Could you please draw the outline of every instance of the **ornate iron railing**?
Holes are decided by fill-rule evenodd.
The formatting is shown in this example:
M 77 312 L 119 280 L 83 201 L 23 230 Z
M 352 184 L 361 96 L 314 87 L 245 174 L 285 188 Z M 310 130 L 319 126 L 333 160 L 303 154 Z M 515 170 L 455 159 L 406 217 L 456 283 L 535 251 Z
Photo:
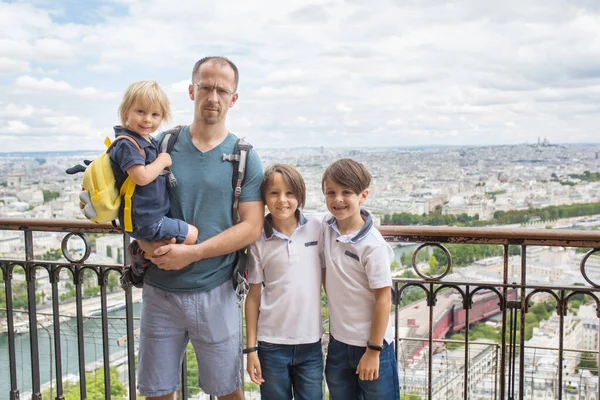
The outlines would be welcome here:
M 600 235 L 593 231 L 580 231 L 483 228 L 395 227 L 387 226 L 379 229 L 390 242 L 418 244 L 410 258 L 415 278 L 394 278 L 394 310 L 391 317 L 395 327 L 401 391 L 430 399 L 460 398 L 487 399 L 548 398 L 538 396 L 551 388 L 552 398 L 571 400 L 568 396 L 597 396 L 600 378 L 581 375 L 576 379 L 572 376 L 573 367 L 583 350 L 565 345 L 565 337 L 571 337 L 574 326 L 569 305 L 580 294 L 597 309 L 593 326 L 598 326 L 600 281 L 590 270 L 600 254 Z M 52 398 L 64 399 L 63 382 L 69 378 L 63 367 L 65 335 L 60 331 L 65 304 L 60 301 L 61 271 L 69 271 L 75 294 L 71 306 L 76 327 L 78 388 L 81 399 L 87 398 L 86 368 L 90 366 L 86 356 L 86 342 L 90 340 L 84 324 L 89 315 L 83 277 L 91 272 L 97 277 L 100 304 L 98 317 L 102 356 L 100 364 L 104 375 L 103 388 L 109 399 L 111 391 L 110 367 L 111 362 L 109 330 L 113 320 L 109 315 L 109 298 L 122 295 L 125 305 L 125 360 L 129 397 L 135 398 L 135 334 L 132 287 L 127 287 L 118 295 L 109 293 L 109 275 L 121 273 L 128 261 L 126 251 L 129 239 L 123 235 L 120 242 L 122 258 L 120 263 L 91 260 L 90 234 L 121 234 L 111 226 L 71 220 L 0 219 L 0 233 L 12 232 L 24 243 L 18 254 L 5 254 L 0 236 L 0 265 L 4 286 L 6 347 L 8 351 L 9 379 L 8 399 L 19 399 L 24 386 L 16 374 L 24 365 L 18 365 L 16 340 L 22 327 L 29 336 L 28 344 L 31 381 L 30 391 L 32 399 L 40 399 L 43 388 L 40 370 L 40 329 L 48 334 L 51 366 Z M 572 247 L 590 249 L 581 255 L 577 271 L 583 286 L 553 281 L 538 283 L 528 272 L 527 254 L 542 246 L 554 248 Z M 474 276 L 458 280 L 452 273 L 454 266 L 448 244 L 501 246 L 502 252 L 496 280 Z M 554 299 L 558 321 L 558 344 L 554 346 L 526 345 L 527 315 L 531 301 L 540 295 Z M 62 237 L 60 251 L 66 260 L 48 261 L 36 256 L 38 232 L 58 232 Z M 470 339 L 472 325 L 491 316 L 498 318 L 500 339 L 495 342 Z M 47 274 L 51 292 L 51 309 L 45 313 L 36 302 L 38 274 Z M 423 269 L 419 254 L 435 248 L 447 258 L 447 266 L 440 268 L 428 257 L 431 275 Z M 16 271 L 22 271 L 26 294 L 26 310 L 13 305 L 13 289 L 17 286 Z M 557 353 L 555 369 L 541 378 L 540 362 L 553 352 Z M 414 290 L 420 291 L 422 299 L 405 305 L 403 301 Z M 464 331 L 464 340 L 446 340 L 444 336 L 454 331 Z M 184 368 L 182 376 L 182 397 L 187 399 L 189 392 Z M 27 316 L 27 324 L 15 324 L 15 317 L 21 312 Z M 596 335 L 596 348 L 586 350 L 598 360 L 598 331 Z M 519 265 L 514 268 L 512 253 L 520 253 Z M 78 240 L 81 246 L 69 245 Z M 548 273 L 555 275 L 551 266 Z M 458 360 L 456 352 L 462 352 Z M 511 252 L 512 246 L 519 249 Z
M 412 268 L 420 279 L 397 279 L 394 283 L 396 295 L 395 304 L 399 305 L 405 290 L 415 286 L 425 293 L 428 314 L 427 351 L 427 374 L 425 395 L 428 399 L 445 397 L 434 393 L 433 359 L 435 332 L 438 321 L 434 320 L 434 307 L 443 291 L 451 289 L 458 293 L 465 323 L 461 323 L 465 331 L 462 393 L 457 398 L 473 398 L 469 367 L 470 361 L 469 331 L 472 320 L 470 315 L 475 297 L 482 292 L 493 293 L 497 299 L 497 305 L 501 318 L 501 341 L 499 351 L 497 376 L 499 380 L 497 387 L 489 398 L 497 399 L 527 399 L 525 370 L 527 366 L 526 347 L 535 350 L 540 346 L 525 346 L 526 314 L 533 297 L 542 293 L 552 297 L 556 302 L 556 311 L 559 320 L 556 374 L 556 382 L 553 386 L 553 398 L 563 400 L 564 394 L 576 386 L 563 383 L 564 353 L 572 350 L 564 347 L 565 325 L 569 301 L 579 294 L 588 296 L 596 310 L 596 318 L 600 318 L 600 306 L 598 298 L 600 291 L 600 275 L 592 277 L 587 270 L 587 261 L 600 254 L 600 233 L 593 231 L 541 230 L 525 229 L 421 227 L 383 227 L 379 230 L 389 241 L 421 244 L 412 255 Z M 551 284 L 540 284 L 529 278 L 527 272 L 527 249 L 535 246 L 589 248 L 578 266 L 581 282 L 586 282 L 588 286 Z M 444 244 L 502 245 L 502 270 L 498 281 L 472 279 L 458 281 L 443 278 L 452 270 L 452 258 Z M 436 275 L 429 275 L 420 270 L 416 262 L 419 251 L 428 246 L 439 248 L 447 256 L 448 266 Z M 517 281 L 509 282 L 509 246 L 518 246 L 520 250 L 520 265 Z M 597 400 L 600 377 L 596 377 L 587 393 L 594 393 Z M 401 311 L 396 310 L 395 315 L 396 338 L 400 338 L 399 329 Z M 598 360 L 598 339 L 595 348 L 589 351 Z M 595 335 L 600 339 L 600 330 Z M 587 394 L 583 398 L 594 398 Z M 581 386 L 577 392 L 581 396 Z M 449 318 L 456 318 L 456 313 Z

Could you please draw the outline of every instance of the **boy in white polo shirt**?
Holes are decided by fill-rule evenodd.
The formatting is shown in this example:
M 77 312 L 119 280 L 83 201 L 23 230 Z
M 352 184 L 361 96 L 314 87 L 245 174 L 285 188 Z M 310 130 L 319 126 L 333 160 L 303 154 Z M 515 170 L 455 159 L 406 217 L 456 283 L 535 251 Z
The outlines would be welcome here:
M 303 400 L 322 399 L 323 361 L 321 338 L 323 333 L 320 297 L 323 271 L 320 260 L 320 252 L 323 224 L 322 219 L 306 219 L 300 209 L 304 206 L 306 193 L 304 181 L 300 173 L 291 165 L 275 164 L 265 170 L 261 186 L 262 197 L 270 213 L 265 217 L 263 233 L 260 239 L 249 248 L 249 262 L 248 271 L 250 287 L 245 306 L 246 313 L 247 347 L 244 351 L 247 355 L 247 370 L 252 381 L 261 386 L 261 400 L 284 400 L 293 398 Z
M 326 221 L 324 229 L 323 254 L 326 270 L 326 286 L 330 315 L 330 338 L 326 363 L 325 376 L 332 400 L 362 399 L 367 400 L 399 400 L 399 385 L 394 346 L 394 337 L 389 318 L 391 307 L 391 287 L 392 283 L 390 266 L 394 258 L 394 252 L 374 226 L 370 212 L 360 208 L 367 198 L 371 176 L 363 165 L 351 159 L 340 159 L 329 166 L 322 176 L 322 189 L 326 198 L 326 204 L 333 217 Z

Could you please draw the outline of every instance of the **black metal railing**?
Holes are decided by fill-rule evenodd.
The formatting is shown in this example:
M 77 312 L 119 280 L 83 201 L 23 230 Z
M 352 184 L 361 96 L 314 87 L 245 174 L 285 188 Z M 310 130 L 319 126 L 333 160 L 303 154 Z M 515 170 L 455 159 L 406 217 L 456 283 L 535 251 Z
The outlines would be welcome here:
M 572 337 L 576 328 L 569 305 L 581 294 L 596 308 L 595 327 L 599 319 L 600 277 L 591 272 L 590 264 L 596 265 L 600 249 L 600 235 L 593 231 L 581 231 L 484 228 L 397 227 L 387 226 L 379 229 L 387 240 L 398 243 L 415 243 L 408 268 L 416 277 L 394 278 L 394 310 L 391 315 L 395 328 L 401 391 L 406 394 L 413 393 L 413 398 L 442 399 L 448 398 L 501 399 L 547 398 L 549 389 L 552 398 L 570 400 L 570 395 L 598 400 L 599 378 L 574 369 L 584 350 L 565 345 L 565 336 Z M 101 341 L 99 362 L 104 376 L 102 386 L 108 399 L 114 382 L 110 379 L 115 320 L 124 321 L 124 364 L 129 398 L 136 398 L 134 289 L 128 286 L 111 294 L 111 276 L 120 275 L 129 261 L 126 250 L 129 238 L 120 235 L 120 262 L 93 260 L 90 236 L 101 234 L 121 234 L 111 226 L 71 220 L 0 219 L 0 233 L 14 233 L 14 239 L 0 238 L 0 266 L 4 283 L 5 321 L 3 327 L 8 356 L 9 374 L 8 399 L 19 399 L 22 391 L 31 392 L 31 398 L 40 399 L 44 390 L 40 354 L 40 347 L 49 351 L 51 398 L 65 399 L 64 384 L 73 373 L 65 370 L 65 341 L 77 341 L 77 379 L 80 398 L 87 398 L 86 369 L 91 368 L 86 345 L 91 341 Z M 590 249 L 580 255 L 579 266 L 564 266 L 576 270 L 581 286 L 570 270 L 571 284 L 561 284 L 554 280 L 542 283 L 535 280 L 528 262 L 528 250 L 533 253 L 541 246 L 558 249 L 566 247 Z M 450 272 L 461 270 L 454 266 L 450 245 L 496 245 L 502 250 L 496 278 L 457 277 Z M 556 305 L 557 343 L 545 346 L 526 344 L 529 303 L 539 297 L 551 298 Z M 60 237 L 60 260 L 44 260 L 38 251 L 41 232 L 56 232 Z M 500 339 L 494 342 L 470 339 L 474 324 L 491 317 L 497 320 Z M 87 317 L 91 312 L 86 285 L 89 274 L 93 274 L 100 303 L 97 316 Z M 36 301 L 42 294 L 39 289 L 46 274 L 50 289 L 50 307 L 42 307 Z M 21 332 L 28 336 L 28 361 L 18 360 L 16 340 L 23 337 Z M 123 298 L 125 312 L 123 317 L 108 316 L 112 298 Z M 66 272 L 75 296 L 71 304 L 61 300 Z M 22 241 L 16 253 L 8 255 L 1 245 L 3 240 Z M 73 317 L 75 335 L 67 337 L 61 325 L 66 317 Z M 25 285 L 26 299 L 15 306 L 15 288 Z M 446 258 L 443 268 L 432 263 L 431 248 Z M 185 364 L 182 376 L 182 397 L 187 398 L 189 394 Z M 596 347 L 585 351 L 597 359 L 600 330 L 596 335 Z M 445 337 L 453 332 L 463 332 L 464 340 L 449 340 Z M 25 389 L 24 378 L 18 379 L 19 370 L 22 376 L 30 375 L 31 386 Z M 556 366 L 542 365 L 555 353 Z M 421 293 L 415 301 L 405 302 L 416 291 Z M 430 254 L 422 262 L 419 254 Z M 96 328 L 88 329 L 90 319 Z M 26 317 L 23 322 L 18 321 L 19 315 Z M 510 263 L 520 260 L 516 267 Z
M 497 374 L 499 379 L 497 390 L 488 398 L 499 399 L 527 399 L 525 370 L 527 365 L 526 349 L 540 348 L 525 345 L 526 313 L 534 296 L 545 294 L 552 297 L 556 303 L 556 311 L 559 321 L 557 354 L 557 363 L 554 375 L 556 379 L 550 383 L 554 398 L 562 400 L 566 392 L 575 389 L 578 396 L 582 396 L 581 386 L 564 383 L 564 355 L 567 350 L 564 345 L 565 322 L 569 301 L 578 295 L 586 295 L 596 308 L 596 318 L 600 318 L 600 304 L 598 298 L 600 291 L 600 275 L 592 277 L 587 270 L 587 260 L 600 254 L 600 234 L 591 231 L 541 230 L 523 229 L 411 227 L 383 227 L 379 230 L 389 241 L 417 243 L 421 244 L 412 255 L 412 268 L 420 279 L 395 279 L 394 286 L 396 294 L 395 303 L 397 307 L 394 316 L 397 339 L 403 340 L 399 335 L 400 316 L 403 312 L 398 307 L 405 291 L 412 287 L 417 287 L 425 293 L 428 315 L 427 323 L 428 329 L 425 341 L 427 349 L 427 376 L 424 393 L 428 399 L 447 397 L 435 394 L 433 362 L 435 331 L 442 316 L 434 320 L 434 308 L 442 292 L 452 290 L 459 294 L 459 306 L 464 313 L 464 338 L 464 356 L 462 386 L 462 392 L 452 397 L 470 399 L 472 395 L 469 352 L 470 348 L 469 332 L 472 319 L 470 314 L 477 294 L 484 292 L 493 293 L 497 298 L 498 311 L 501 318 L 501 340 Z M 536 246 L 590 248 L 577 266 L 581 282 L 586 282 L 588 286 L 551 284 L 540 284 L 529 278 L 527 272 L 527 249 Z M 502 245 L 501 273 L 496 281 L 471 279 L 458 281 L 443 278 L 452 270 L 452 257 L 443 244 Z M 441 249 L 447 258 L 447 266 L 436 275 L 423 273 L 416 262 L 419 251 L 429 246 Z M 520 266 L 516 281 L 509 282 L 509 246 L 518 246 L 520 250 Z M 582 397 L 588 399 L 591 392 L 597 400 L 600 383 L 599 374 Z M 448 317 L 448 324 L 455 324 L 456 312 Z M 598 360 L 598 345 L 596 340 L 596 348 L 589 351 Z M 600 338 L 600 331 L 595 335 Z

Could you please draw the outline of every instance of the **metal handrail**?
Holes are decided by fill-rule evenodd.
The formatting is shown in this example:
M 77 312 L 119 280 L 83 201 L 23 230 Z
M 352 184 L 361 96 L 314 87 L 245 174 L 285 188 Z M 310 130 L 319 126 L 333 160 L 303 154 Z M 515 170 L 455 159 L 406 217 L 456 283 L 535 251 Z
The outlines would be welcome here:
M 559 350 L 556 399 L 563 399 L 563 353 L 581 350 L 564 347 L 563 338 L 568 301 L 577 293 L 587 294 L 599 304 L 600 286 L 594 283 L 586 286 L 531 284 L 527 278 L 527 246 L 558 246 L 591 248 L 581 263 L 582 276 L 591 283 L 584 270 L 584 264 L 592 254 L 600 254 L 600 233 L 595 231 L 556 230 L 497 227 L 482 227 L 470 228 L 439 226 L 382 226 L 378 228 L 387 241 L 402 243 L 418 243 L 422 246 L 435 246 L 445 251 L 443 244 L 488 244 L 501 245 L 504 250 L 502 277 L 499 282 L 467 281 L 443 279 L 445 275 L 434 277 L 427 276 L 418 271 L 413 254 L 413 268 L 421 278 L 415 279 L 394 278 L 395 300 L 394 317 L 396 328 L 396 341 L 415 341 L 428 343 L 428 358 L 427 397 L 432 399 L 432 360 L 434 343 L 465 343 L 463 395 L 466 400 L 469 395 L 469 345 L 480 344 L 469 338 L 470 323 L 465 324 L 465 341 L 456 341 L 433 337 L 433 327 L 437 322 L 433 316 L 433 308 L 441 289 L 454 289 L 463 303 L 456 310 L 464 313 L 464 321 L 470 321 L 471 304 L 477 292 L 484 290 L 497 296 L 502 315 L 502 343 L 494 344 L 499 350 L 496 374 L 499 380 L 495 393 L 502 400 L 516 396 L 523 398 L 524 382 L 525 360 L 525 347 L 540 350 Z M 0 230 L 24 232 L 25 249 L 23 259 L 0 259 L 7 297 L 11 294 L 12 270 L 16 264 L 25 268 L 29 302 L 27 309 L 30 323 L 32 364 L 32 376 L 33 399 L 40 393 L 39 366 L 36 319 L 38 313 L 35 298 L 35 270 L 41 268 L 48 270 L 52 286 L 55 354 L 60 354 L 60 324 L 56 285 L 61 268 L 71 270 L 77 291 L 77 321 L 78 331 L 82 330 L 82 272 L 86 269 L 94 270 L 98 274 L 103 309 L 101 315 L 105 361 L 109 358 L 106 348 L 107 323 L 106 306 L 106 282 L 101 279 L 110 269 L 119 272 L 126 266 L 128 260 L 122 265 L 98 265 L 87 262 L 86 258 L 65 263 L 36 260 L 33 254 L 34 239 L 33 232 L 53 231 L 81 235 L 88 233 L 123 234 L 125 248 L 128 239 L 121 231 L 110 224 L 97 224 L 84 220 L 0 218 Z M 561 332 L 558 348 L 539 346 L 524 346 L 525 315 L 529 299 L 534 293 L 548 293 L 556 299 Z M 398 333 L 400 297 L 408 286 L 419 286 L 426 294 L 425 301 L 429 310 L 429 331 L 427 337 L 401 337 Z M 125 290 L 127 309 L 127 337 L 130 391 L 130 398 L 135 398 L 135 382 L 131 290 Z M 14 330 L 11 337 L 12 314 L 17 311 L 7 300 L 7 319 L 9 331 L 9 343 L 12 349 L 11 363 L 11 400 L 20 397 L 14 367 Z M 508 282 L 508 247 L 517 245 L 521 250 L 521 264 L 519 282 Z M 85 373 L 85 359 L 83 355 L 83 333 L 78 332 L 80 375 Z M 60 357 L 56 357 L 56 377 L 62 377 Z M 85 378 L 80 384 L 81 397 L 85 396 L 86 388 Z M 110 382 L 105 382 L 106 393 L 110 391 Z M 447 272 L 453 267 L 449 256 Z M 61 384 L 57 382 L 57 392 L 62 390 Z M 184 398 L 187 394 L 187 387 L 183 387 Z M 586 351 L 598 355 L 598 350 Z M 109 369 L 105 364 L 105 377 Z

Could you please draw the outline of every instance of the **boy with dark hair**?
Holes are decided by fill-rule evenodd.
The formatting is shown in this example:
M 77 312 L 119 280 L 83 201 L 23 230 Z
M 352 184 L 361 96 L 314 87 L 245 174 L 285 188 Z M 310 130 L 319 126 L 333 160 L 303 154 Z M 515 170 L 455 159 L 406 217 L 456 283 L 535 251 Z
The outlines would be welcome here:
M 330 337 L 325 372 L 326 379 L 332 400 L 362 399 L 369 400 L 399 400 L 399 385 L 394 346 L 394 338 L 389 318 L 391 306 L 391 275 L 390 266 L 394 258 L 394 253 L 373 224 L 371 214 L 360 207 L 367 198 L 371 175 L 363 165 L 351 159 L 340 159 L 329 166 L 323 174 L 322 187 L 328 209 L 333 217 L 327 220 L 324 230 L 323 253 L 326 270 L 326 288 L 330 313 Z
M 322 267 L 319 248 L 321 244 L 323 224 L 321 219 L 307 219 L 301 211 L 305 203 L 306 189 L 302 175 L 292 165 L 274 164 L 266 169 L 261 186 L 261 195 L 270 213 L 264 218 L 264 229 L 261 238 L 249 247 L 248 280 L 251 288 L 246 301 L 247 348 L 243 351 L 247 354 L 247 370 L 252 381 L 260 386 L 262 400 L 310 400 L 322 398 L 323 362 L 321 339 L 323 333 L 320 294 L 322 279 Z

